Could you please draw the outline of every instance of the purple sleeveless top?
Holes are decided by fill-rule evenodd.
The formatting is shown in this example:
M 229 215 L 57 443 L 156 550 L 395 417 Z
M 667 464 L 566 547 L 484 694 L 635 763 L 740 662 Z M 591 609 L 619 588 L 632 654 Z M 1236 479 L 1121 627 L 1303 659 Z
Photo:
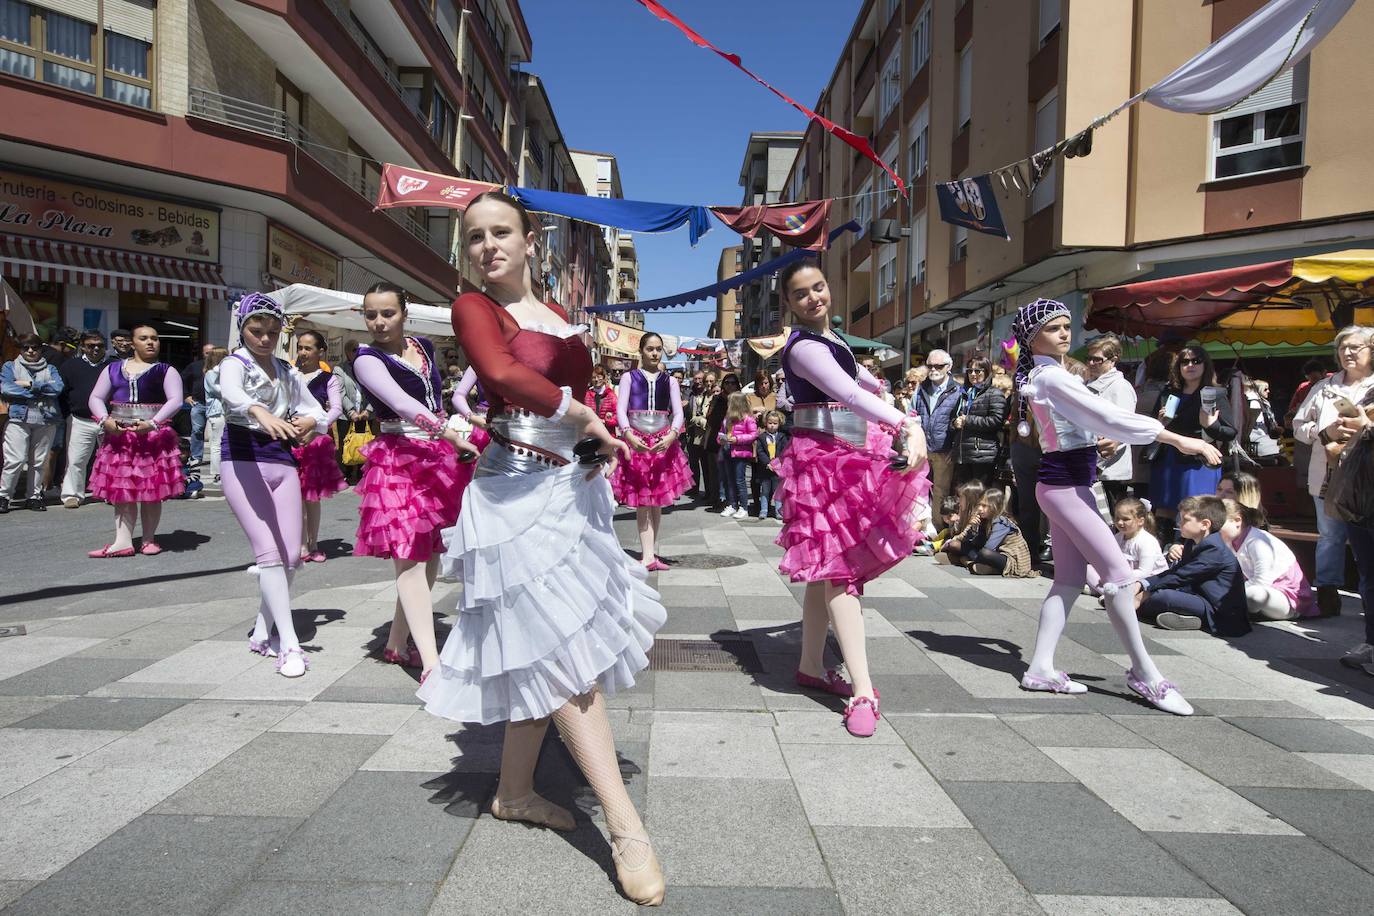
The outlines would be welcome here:
M 408 394 L 437 416 L 441 416 L 445 413 L 440 402 L 442 395 L 442 383 L 434 357 L 434 346 L 426 337 L 411 337 L 425 357 L 425 365 L 419 371 L 400 358 L 368 345 L 359 346 L 359 354 L 369 353 L 379 358 L 386 366 L 394 381 Z M 359 381 L 379 420 L 393 420 L 401 418 L 392 408 L 370 391 Z
M 112 385 L 110 403 L 139 404 L 152 404 L 161 405 L 167 402 L 163 381 L 170 367 L 164 363 L 156 363 L 138 377 L 132 380 L 126 377 L 123 371 L 124 360 L 115 360 L 109 364 L 108 372 Z
M 660 371 L 654 383 L 651 402 L 650 397 L 651 393 L 647 377 L 641 369 L 631 370 L 629 401 L 627 407 L 629 411 L 652 410 L 672 412 L 670 389 L 671 379 L 666 371 Z
M 264 464 L 278 464 L 297 465 L 289 443 L 271 437 L 267 433 L 226 422 L 221 437 L 221 454 L 223 460 Z M 290 370 L 284 361 L 276 359 L 276 368 L 281 378 Z M 234 353 L 229 357 L 237 359 L 247 368 L 251 368 L 250 362 L 239 353 Z
M 327 412 L 329 403 L 328 388 L 332 374 L 321 370 L 315 377 L 310 380 L 307 387 L 310 392 Z
M 795 328 L 784 349 L 781 358 L 781 364 L 784 371 L 788 390 L 795 405 L 828 403 L 833 400 L 831 396 L 792 371 L 790 367 L 790 352 L 793 345 L 800 340 L 814 340 L 819 341 L 829 348 L 836 363 L 852 378 L 857 378 L 857 364 L 853 353 L 842 344 L 804 328 Z

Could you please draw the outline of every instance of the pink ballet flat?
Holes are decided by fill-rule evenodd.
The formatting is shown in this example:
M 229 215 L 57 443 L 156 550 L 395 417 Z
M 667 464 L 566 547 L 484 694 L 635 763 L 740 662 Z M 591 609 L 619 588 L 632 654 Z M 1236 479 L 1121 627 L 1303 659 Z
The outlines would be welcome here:
M 1055 672 L 1055 678 L 1044 678 L 1031 675 L 1027 673 L 1023 675 L 1020 684 L 1021 689 L 1029 691 L 1048 692 L 1067 694 L 1085 694 L 1088 689 L 1085 685 L 1071 680 L 1066 672 Z
M 386 663 L 412 668 L 422 668 L 422 661 L 417 647 L 408 644 L 405 654 L 389 648 L 383 649 L 382 660 Z
M 822 691 L 838 696 L 848 698 L 853 696 L 852 686 L 833 669 L 826 669 L 823 679 L 805 674 L 799 670 L 795 674 L 795 682 L 800 687 Z
M 271 646 L 270 639 L 259 641 L 254 640 L 250 637 L 248 644 L 250 652 L 266 657 L 276 657 L 277 653 Z
M 112 545 L 106 545 L 99 549 L 88 552 L 88 558 L 127 558 L 136 555 L 133 546 L 118 550 L 111 550 Z
M 1175 685 L 1164 679 L 1153 685 L 1147 683 L 1131 669 L 1127 673 L 1127 683 L 1131 690 L 1135 692 L 1160 710 L 1181 716 L 1191 716 L 1194 710 Z
M 669 570 L 667 569 L 671 568 L 656 557 L 655 557 L 652 563 L 648 564 L 645 568 L 647 571 L 654 572 Z
M 303 556 L 303 560 L 307 562 L 322 563 L 326 562 L 326 555 L 318 549 L 307 556 Z
M 140 552 L 142 555 L 149 556 L 154 556 L 159 554 L 164 551 L 159 545 L 154 542 L 147 542 L 142 545 Z
M 879 713 L 877 698 L 857 697 L 851 699 L 846 706 L 843 716 L 843 720 L 846 728 L 851 735 L 858 737 L 870 737 L 874 734 Z

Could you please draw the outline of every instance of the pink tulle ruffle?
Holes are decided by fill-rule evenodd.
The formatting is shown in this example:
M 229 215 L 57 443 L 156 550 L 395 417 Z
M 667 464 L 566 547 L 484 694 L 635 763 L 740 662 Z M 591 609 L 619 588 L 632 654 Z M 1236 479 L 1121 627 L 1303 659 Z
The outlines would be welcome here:
M 123 431 L 107 434 L 97 453 L 89 483 L 91 491 L 98 498 L 110 504 L 149 502 L 159 502 L 184 493 L 186 485 L 177 433 L 171 427 L 163 427 L 144 434 Z
M 443 550 L 441 530 L 455 525 L 459 510 L 458 464 L 455 449 L 447 440 L 420 440 L 398 435 L 383 434 L 364 447 L 365 471 L 355 489 L 361 498 L 359 523 L 353 555 L 424 561 Z
M 843 584 L 850 594 L 862 594 L 862 586 L 907 558 L 920 537 L 917 524 L 931 487 L 926 467 L 904 475 L 889 468 L 890 453 L 861 449 L 833 436 L 798 429 L 785 453 L 770 466 L 780 476 L 784 526 L 775 542 L 786 550 L 778 567 L 794 581 L 830 581 Z
M 678 441 L 674 441 L 666 451 L 659 453 L 631 450 L 629 458 L 620 462 L 610 480 L 614 497 L 621 504 L 632 507 L 659 507 L 671 505 L 692 486 L 694 480 L 684 451 Z M 640 438 L 651 446 L 669 433 L 666 429 L 654 434 L 639 433 Z
M 336 461 L 334 443 L 329 435 L 319 435 L 306 446 L 293 448 L 292 453 L 297 462 L 303 500 L 314 502 L 330 497 L 347 488 L 347 484 Z

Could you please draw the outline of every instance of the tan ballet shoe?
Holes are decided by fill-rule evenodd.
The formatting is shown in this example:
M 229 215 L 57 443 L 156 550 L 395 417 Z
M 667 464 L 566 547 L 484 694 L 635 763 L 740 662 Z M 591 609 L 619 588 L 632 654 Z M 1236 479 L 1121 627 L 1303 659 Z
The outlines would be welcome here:
M 575 819 L 568 810 L 554 804 L 536 793 L 532 793 L 524 798 L 503 801 L 498 797 L 493 798 L 490 808 L 491 814 L 498 819 L 524 822 L 566 832 L 573 831 L 576 827 Z
M 620 885 L 625 896 L 638 905 L 647 906 L 661 905 L 665 895 L 665 883 L 662 871 L 646 832 L 642 828 L 633 834 L 611 834 L 612 856 Z M 642 862 L 632 866 L 625 861 L 626 852 L 632 852 L 634 860 L 647 853 Z M 636 849 L 639 844 L 643 844 L 644 850 Z

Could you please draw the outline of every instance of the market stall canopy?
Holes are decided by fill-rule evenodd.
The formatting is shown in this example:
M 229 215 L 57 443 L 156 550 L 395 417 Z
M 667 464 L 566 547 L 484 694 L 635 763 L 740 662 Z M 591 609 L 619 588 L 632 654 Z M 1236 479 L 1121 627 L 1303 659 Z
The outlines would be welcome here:
M 37 332 L 31 314 L 22 299 L 4 279 L 0 277 L 0 311 L 4 312 L 8 325 L 16 337 Z
M 1329 343 L 1338 329 L 1349 323 L 1374 323 L 1374 250 L 1353 249 L 1344 251 L 1110 287 L 1093 291 L 1085 323 L 1089 329 L 1168 340 L 1193 339 L 1231 343 Z
M 301 284 L 294 284 L 266 294 L 281 304 L 289 318 L 300 318 L 325 327 L 361 331 L 367 330 L 361 314 L 363 296 L 359 294 L 327 289 Z M 415 303 L 408 305 L 405 325 L 406 331 L 431 337 L 453 337 L 450 309 Z

